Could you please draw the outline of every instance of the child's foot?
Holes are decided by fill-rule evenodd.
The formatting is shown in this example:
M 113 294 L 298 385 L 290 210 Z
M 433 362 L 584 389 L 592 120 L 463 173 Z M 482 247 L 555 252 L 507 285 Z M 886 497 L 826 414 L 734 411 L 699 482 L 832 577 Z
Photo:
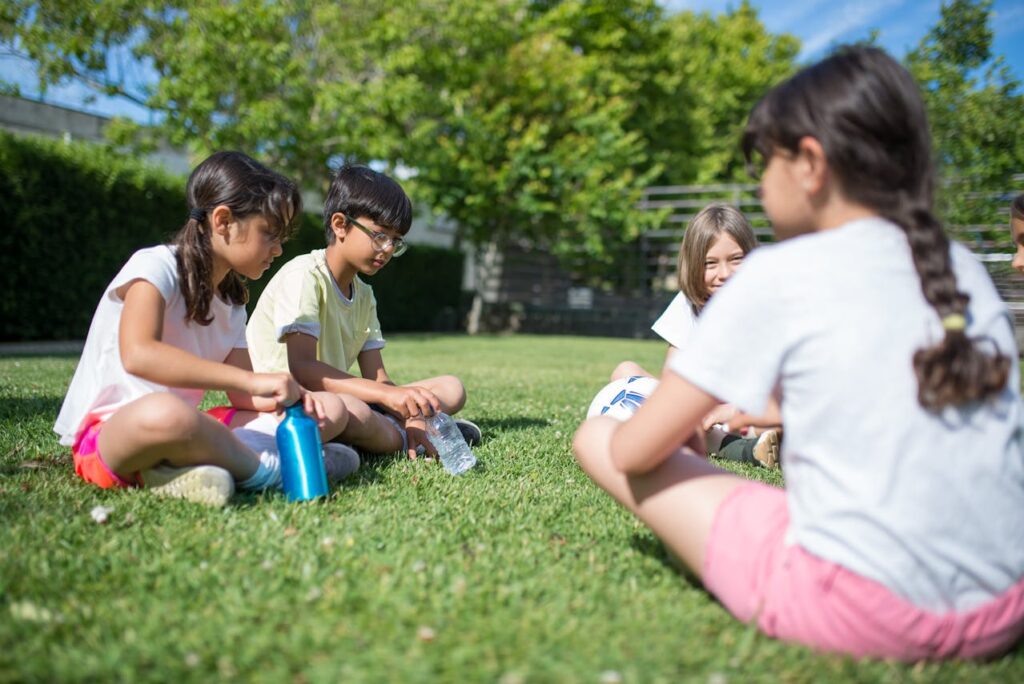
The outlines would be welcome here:
M 207 465 L 188 467 L 176 467 L 161 465 L 142 472 L 141 476 L 144 486 L 156 496 L 172 498 L 179 498 L 216 507 L 224 506 L 234 492 L 234 480 L 228 471 L 217 466 Z
M 777 467 L 779 462 L 779 436 L 777 430 L 766 430 L 758 437 L 753 449 L 753 458 L 763 466 L 768 467 Z
M 328 442 L 323 448 L 324 463 L 328 482 L 339 482 L 357 471 L 360 465 L 360 459 L 356 450 L 351 446 L 337 442 Z
M 467 444 L 472 447 L 480 444 L 482 437 L 481 429 L 474 423 L 470 421 L 462 419 L 455 419 L 455 422 Z

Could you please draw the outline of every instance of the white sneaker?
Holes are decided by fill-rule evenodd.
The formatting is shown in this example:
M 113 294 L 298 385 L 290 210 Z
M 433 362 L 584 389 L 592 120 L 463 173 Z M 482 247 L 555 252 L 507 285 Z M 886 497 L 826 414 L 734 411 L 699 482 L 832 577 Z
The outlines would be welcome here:
M 228 471 L 217 466 L 207 465 L 188 467 L 176 467 L 161 465 L 142 472 L 141 476 L 144 486 L 156 496 L 172 498 L 179 498 L 194 502 L 217 507 L 223 507 L 234 492 L 234 480 Z
M 323 445 L 323 455 L 326 473 L 328 482 L 337 482 L 344 479 L 357 471 L 360 465 L 359 455 L 353 447 L 339 442 L 329 442 Z

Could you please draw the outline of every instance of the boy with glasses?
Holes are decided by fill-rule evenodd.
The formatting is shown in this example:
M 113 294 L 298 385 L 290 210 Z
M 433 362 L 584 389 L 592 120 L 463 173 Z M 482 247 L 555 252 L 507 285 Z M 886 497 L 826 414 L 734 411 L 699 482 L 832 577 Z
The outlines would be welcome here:
M 452 415 L 463 407 L 467 395 L 460 379 L 448 374 L 397 387 L 386 373 L 381 352 L 385 345 L 379 323 L 372 288 L 357 276 L 371 276 L 407 250 L 406 236 L 412 221 L 412 203 L 397 181 L 364 166 L 345 166 L 336 174 L 325 201 L 323 213 L 327 247 L 292 259 L 271 279 L 261 296 L 247 326 L 247 340 L 254 367 L 260 372 L 289 371 L 305 388 L 334 392 L 342 398 L 350 418 L 338 439 L 371 454 L 403 450 L 413 459 L 418 453 L 437 454 L 425 434 L 425 418 L 440 410 Z M 470 421 L 455 421 L 469 445 L 480 443 L 480 429 Z M 360 375 L 347 372 L 357 362 Z

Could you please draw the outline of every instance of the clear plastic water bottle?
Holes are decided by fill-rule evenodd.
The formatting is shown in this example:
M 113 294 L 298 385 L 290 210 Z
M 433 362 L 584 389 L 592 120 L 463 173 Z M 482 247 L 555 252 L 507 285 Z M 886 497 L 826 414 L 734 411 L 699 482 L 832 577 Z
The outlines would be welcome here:
M 455 475 L 461 474 L 473 467 L 477 461 L 475 456 L 467 444 L 461 432 L 453 419 L 443 412 L 438 412 L 427 419 L 426 426 L 427 436 L 435 448 L 444 467 L 450 474 Z
M 305 501 L 328 495 L 328 487 L 319 429 L 315 421 L 307 416 L 300 401 L 287 407 L 284 418 L 277 428 L 276 440 L 280 457 L 283 491 L 289 501 Z

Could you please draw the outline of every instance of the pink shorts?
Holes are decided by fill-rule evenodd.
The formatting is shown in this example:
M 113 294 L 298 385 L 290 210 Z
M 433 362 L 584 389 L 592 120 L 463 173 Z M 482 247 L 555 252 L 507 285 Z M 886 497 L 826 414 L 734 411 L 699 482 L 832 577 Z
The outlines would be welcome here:
M 800 643 L 822 651 L 914 661 L 929 659 L 992 657 L 1009 650 L 1024 632 L 1024 579 L 998 597 L 968 612 L 937 614 L 917 608 L 879 584 L 783 541 L 790 519 L 784 490 L 758 483 L 742 484 L 723 501 L 715 516 L 709 536 L 703 575 L 705 585 L 739 621 L 755 621 L 760 630 L 773 638 Z
M 90 413 L 83 419 L 71 449 L 77 474 L 85 480 L 103 488 L 121 488 L 141 486 L 142 482 L 138 472 L 132 473 L 127 480 L 119 476 L 106 464 L 99 452 L 98 438 L 106 419 Z M 237 412 L 236 408 L 229 406 L 218 406 L 205 411 L 209 415 L 228 427 L 232 419 Z

